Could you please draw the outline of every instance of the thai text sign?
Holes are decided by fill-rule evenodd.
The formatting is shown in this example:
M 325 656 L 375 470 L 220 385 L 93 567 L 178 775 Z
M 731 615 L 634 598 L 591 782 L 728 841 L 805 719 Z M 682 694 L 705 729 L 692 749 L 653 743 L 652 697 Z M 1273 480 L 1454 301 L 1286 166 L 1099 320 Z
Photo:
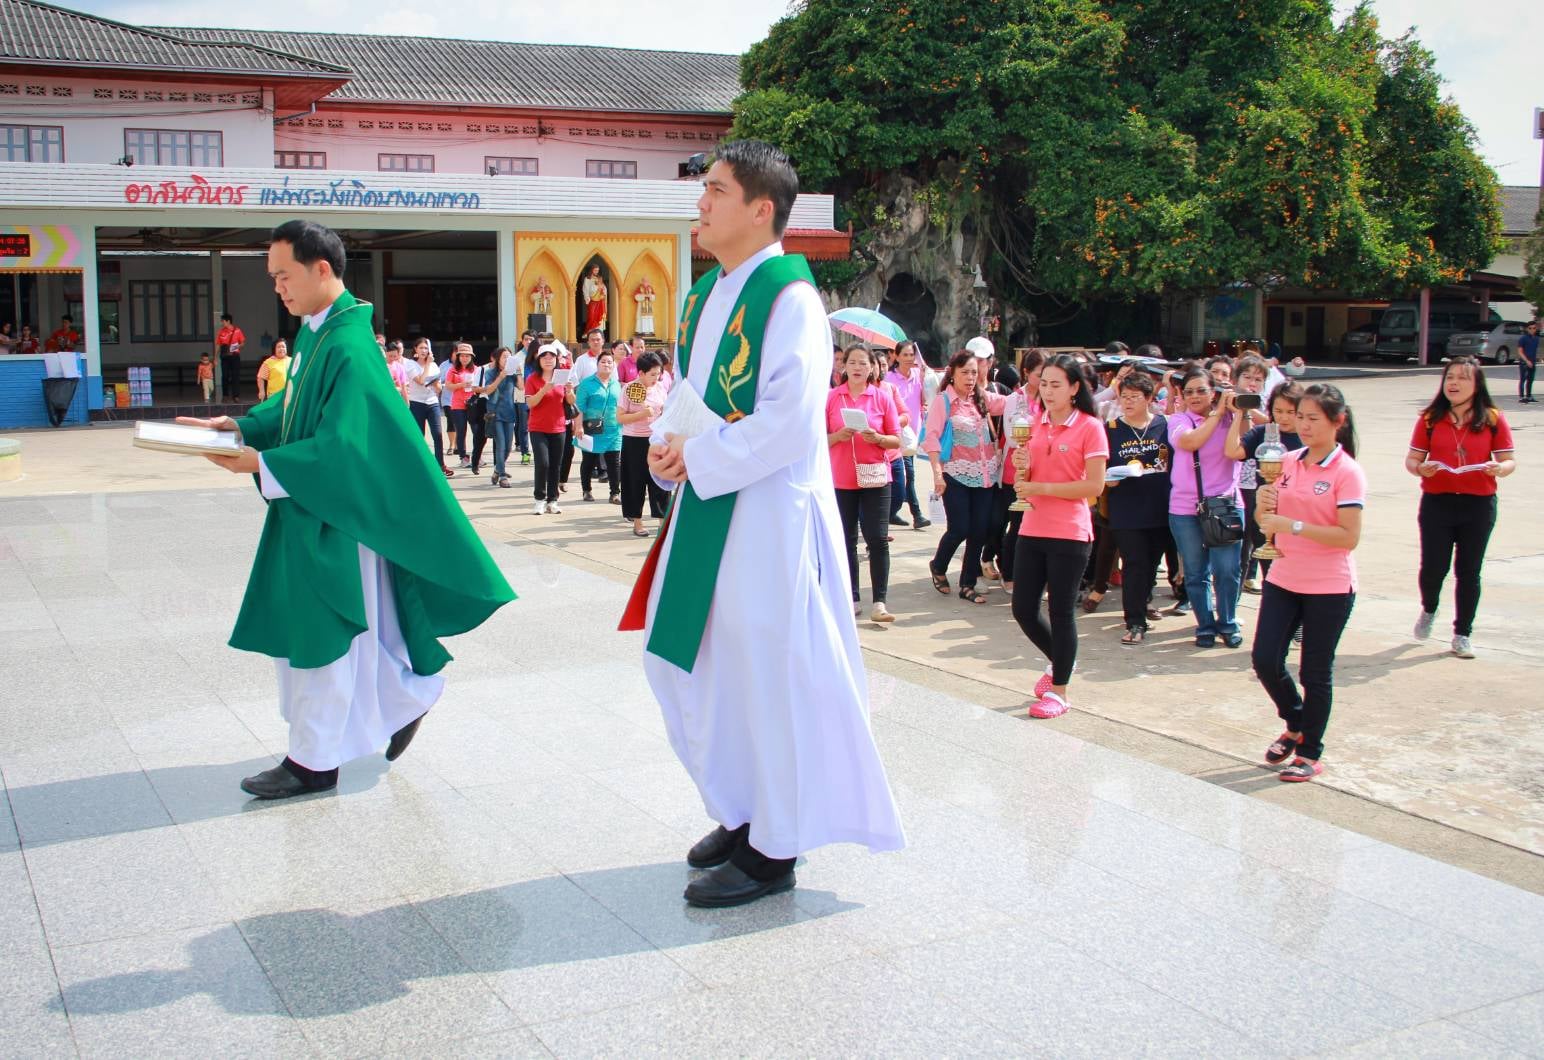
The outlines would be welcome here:
M 130 183 L 123 188 L 124 202 L 143 205 L 238 205 L 324 207 L 443 209 L 481 210 L 479 193 L 459 190 L 392 188 L 374 188 L 357 178 L 340 178 L 314 184 L 292 184 L 288 175 L 276 186 L 256 188 L 249 184 L 214 184 L 195 172 L 186 181 L 168 180 L 157 183 Z

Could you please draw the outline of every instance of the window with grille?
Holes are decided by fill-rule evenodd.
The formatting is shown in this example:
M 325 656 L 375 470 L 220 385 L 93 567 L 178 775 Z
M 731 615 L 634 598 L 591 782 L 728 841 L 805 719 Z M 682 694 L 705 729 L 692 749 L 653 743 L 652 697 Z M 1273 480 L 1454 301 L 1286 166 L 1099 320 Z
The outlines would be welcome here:
M 13 125 L 0 125 L 0 160 L 15 162 L 64 162 L 63 127 Z
M 485 172 L 491 171 L 499 175 L 539 176 L 539 164 L 536 158 L 485 156 Z
M 133 159 L 134 163 L 143 165 L 223 167 L 223 134 L 215 131 L 148 129 L 126 129 L 125 134 L 125 154 Z
M 274 164 L 276 169 L 300 169 L 321 170 L 326 169 L 326 152 L 276 151 Z
M 637 163 L 632 161 L 608 160 L 586 160 L 586 177 L 606 179 L 637 179 Z
M 378 155 L 378 170 L 384 172 L 426 172 L 431 173 L 435 171 L 435 161 L 433 155 L 382 153 Z
M 129 287 L 131 333 L 133 341 L 150 342 L 183 342 L 208 341 L 212 339 L 210 295 L 211 284 L 209 280 L 156 280 L 130 282 Z

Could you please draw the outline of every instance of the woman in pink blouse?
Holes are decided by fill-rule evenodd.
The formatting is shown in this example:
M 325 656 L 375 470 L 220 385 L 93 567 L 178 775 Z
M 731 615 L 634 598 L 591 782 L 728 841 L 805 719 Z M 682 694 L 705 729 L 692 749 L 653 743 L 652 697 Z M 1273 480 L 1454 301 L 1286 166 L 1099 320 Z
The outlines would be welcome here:
M 928 569 L 935 589 L 946 596 L 950 591 L 947 572 L 962 542 L 966 547 L 958 596 L 971 603 L 985 603 L 986 594 L 975 589 L 981 574 L 981 549 L 989 528 L 999 475 L 998 453 L 990 417 L 1003 415 L 1008 396 L 989 393 L 979 385 L 976 357 L 969 351 L 960 351 L 950 359 L 936 398 L 928 405 L 925 448 L 933 470 L 934 494 L 941 495 L 947 516 L 947 527 Z
M 861 614 L 856 543 L 860 523 L 868 550 L 873 607 L 871 619 L 885 624 L 894 620 L 886 605 L 890 561 L 887 524 L 892 476 L 891 457 L 900 447 L 899 415 L 890 393 L 881 384 L 881 368 L 866 345 L 860 343 L 846 347 L 845 382 L 829 393 L 826 408 L 828 442 L 837 501 L 843 524 L 855 612 Z M 847 424 L 844 413 L 861 412 L 867 426 L 861 430 Z

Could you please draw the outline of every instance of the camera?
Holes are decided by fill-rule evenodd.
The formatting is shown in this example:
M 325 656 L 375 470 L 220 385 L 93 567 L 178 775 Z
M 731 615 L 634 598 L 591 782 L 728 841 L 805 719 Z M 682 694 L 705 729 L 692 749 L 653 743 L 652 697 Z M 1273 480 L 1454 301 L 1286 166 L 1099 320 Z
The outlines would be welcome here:
M 1261 394 L 1237 393 L 1234 399 L 1235 406 L 1240 410 L 1249 411 L 1259 410 L 1263 404 L 1263 399 Z

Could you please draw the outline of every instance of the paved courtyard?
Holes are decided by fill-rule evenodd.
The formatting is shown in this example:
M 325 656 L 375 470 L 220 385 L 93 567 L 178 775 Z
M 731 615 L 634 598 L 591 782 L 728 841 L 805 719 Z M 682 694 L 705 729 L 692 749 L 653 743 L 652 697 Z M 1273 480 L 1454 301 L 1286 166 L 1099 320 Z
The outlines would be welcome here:
M 611 631 L 626 587 L 545 546 L 489 531 L 494 553 L 523 599 L 455 644 L 449 691 L 404 759 L 350 764 L 336 793 L 289 804 L 251 804 L 235 783 L 284 754 L 268 661 L 224 648 L 263 510 L 255 493 L 222 476 L 184 480 L 194 488 L 48 494 L 41 461 L 0 500 L 0 764 L 7 799 L 0 821 L 0 1054 L 21 1056 L 1162 1055 L 1544 1056 L 1544 898 L 983 705 L 962 680 L 957 694 L 874 670 L 873 725 L 905 817 L 911 847 L 893 856 L 829 847 L 799 866 L 799 890 L 741 910 L 703 912 L 683 906 L 684 849 L 707 828 L 695 794 L 670 752 L 640 669 L 638 637 Z

